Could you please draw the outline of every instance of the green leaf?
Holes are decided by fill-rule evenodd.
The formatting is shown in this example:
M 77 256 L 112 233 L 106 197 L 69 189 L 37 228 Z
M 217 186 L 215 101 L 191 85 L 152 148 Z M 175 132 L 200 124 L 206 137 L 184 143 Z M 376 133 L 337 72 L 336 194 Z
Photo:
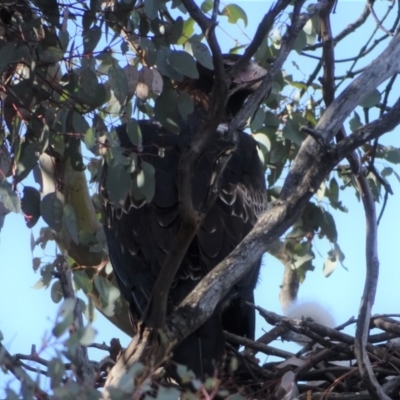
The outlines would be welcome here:
M 303 254 L 299 255 L 294 254 L 292 264 L 294 268 L 294 269 L 298 269 L 304 267 L 304 265 L 309 263 L 309 262 L 315 258 L 314 254 L 310 251 Z
M 15 391 L 8 387 L 5 387 L 3 390 L 6 395 L 5 399 L 8 400 L 19 400 L 21 399 L 20 395 L 17 395 Z M 33 396 L 29 397 L 32 398 Z
M 70 234 L 71 238 L 75 244 L 79 244 L 78 227 L 76 214 L 74 209 L 72 205 L 67 203 L 64 207 L 63 212 L 63 220 L 67 229 L 68 233 Z
M 50 23 L 52 25 L 56 27 L 60 26 L 59 25 L 59 8 L 57 0 L 33 0 L 32 2 L 40 9 L 45 17 Z
M 87 55 L 88 52 L 89 54 L 93 52 L 99 42 L 102 35 L 101 28 L 97 26 L 95 26 L 90 29 L 84 33 L 83 39 L 84 51 Z
M 374 90 L 368 93 L 364 96 L 359 104 L 361 107 L 366 108 L 370 108 L 375 106 L 380 102 L 381 98 L 380 92 L 376 89 L 374 89 Z
M 41 264 L 41 258 L 39 257 L 34 257 L 32 260 L 32 269 L 36 272 L 39 268 Z
M 142 147 L 142 135 L 140 127 L 136 119 L 132 119 L 127 123 L 126 130 L 127 134 L 132 144 L 137 147 L 140 148 Z
M 49 285 L 53 277 L 54 268 L 54 264 L 46 264 L 45 266 L 41 268 L 40 272 L 42 276 L 38 282 L 34 285 L 34 289 L 40 289 L 44 287 L 47 288 Z
M 180 130 L 179 125 L 174 121 L 176 118 L 176 105 L 178 100 L 178 96 L 175 90 L 164 90 L 160 96 L 155 100 L 155 105 L 154 110 L 155 116 L 160 123 L 167 129 L 172 132 L 178 134 Z
M 61 337 L 67 330 L 69 327 L 73 322 L 74 318 L 72 314 L 71 314 L 66 317 L 66 318 L 59 322 L 55 324 L 55 325 L 52 331 L 53 335 L 57 338 Z
M 54 303 L 58 303 L 62 300 L 63 296 L 63 293 L 60 281 L 58 280 L 54 282 L 51 288 L 51 299 L 52 299 Z
M 92 326 L 93 325 L 89 324 L 84 329 L 80 338 L 79 343 L 84 346 L 88 346 L 92 344 L 97 332 Z
M 213 9 L 213 1 L 211 0 L 205 0 L 201 5 L 201 9 L 204 13 L 208 13 L 209 11 Z
M 64 376 L 65 372 L 65 368 L 64 364 L 61 359 L 55 358 L 48 363 L 48 371 L 47 375 L 50 377 L 51 381 L 51 387 L 54 388 L 58 387 L 62 383 Z
M 293 119 L 288 119 L 286 122 L 284 127 L 282 131 L 283 137 L 293 142 L 299 146 L 301 146 L 302 143 L 306 136 L 303 132 L 300 131 L 300 127 L 298 122 Z
M 61 46 L 61 49 L 65 52 L 67 49 L 69 42 L 70 39 L 68 31 L 63 31 L 62 29 L 59 33 L 58 37 L 60 46 Z
M 40 211 L 43 218 L 50 228 L 58 232 L 60 231 L 62 226 L 63 210 L 63 205 L 61 201 L 57 197 L 56 192 L 50 193 L 45 196 L 42 200 L 40 204 Z
M 194 57 L 200 64 L 209 69 L 213 71 L 214 67 L 211 53 L 208 47 L 203 43 L 197 41 L 191 40 L 187 42 L 188 46 L 190 46 L 192 53 Z
M 265 114 L 265 118 L 264 123 L 266 126 L 270 126 L 276 128 L 278 128 L 280 124 L 280 121 L 278 117 L 273 113 L 269 111 L 268 110 Z
M 185 51 L 173 51 L 170 56 L 170 62 L 172 67 L 178 72 L 187 77 L 195 79 L 199 79 L 199 74 L 197 69 L 196 64 L 192 56 L 191 56 Z
M 40 217 L 40 202 L 41 198 L 40 193 L 37 189 L 29 186 L 25 186 L 23 190 L 23 196 L 21 202 L 21 208 L 25 218 L 26 224 L 28 228 L 32 228 L 37 222 Z
M 179 111 L 181 115 L 184 120 L 187 120 L 188 116 L 193 113 L 194 109 L 194 101 L 192 97 L 187 92 L 183 91 L 182 90 L 179 94 L 177 106 Z
M 78 172 L 83 171 L 86 169 L 83 159 L 80 146 L 81 146 L 81 142 L 79 138 L 70 136 L 66 141 L 66 146 L 64 154 L 65 158 L 67 155 L 70 159 L 70 162 L 73 169 Z M 76 112 L 74 110 L 72 116 L 73 117 Z
M 57 317 L 59 317 L 65 319 L 71 316 L 73 317 L 74 312 L 76 304 L 76 300 L 73 298 L 66 298 L 59 308 L 57 315 Z
M 395 164 L 399 164 L 400 162 L 400 148 L 396 148 L 392 146 L 388 146 L 384 149 L 387 151 L 384 151 L 384 158 L 388 161 Z
M 332 215 L 328 212 L 324 210 L 322 214 L 323 218 L 319 221 L 320 227 L 320 236 L 326 236 L 329 241 L 333 243 L 337 242 L 338 236 L 335 221 Z
M 87 130 L 84 136 L 84 142 L 86 146 L 87 149 L 93 153 L 93 154 L 98 155 L 97 151 L 97 145 L 96 138 L 94 130 L 94 128 L 92 127 Z
M 79 271 L 73 271 L 73 277 L 76 288 L 78 290 L 82 289 L 86 295 L 91 292 L 92 292 L 93 288 L 93 284 L 91 280 L 86 273 L 86 272 L 77 270 Z
M 109 81 L 112 89 L 116 98 L 122 107 L 124 105 L 127 99 L 128 89 L 128 84 L 127 77 L 123 69 L 115 62 L 110 68 L 108 72 Z
M 322 182 L 318 190 L 317 191 L 316 196 L 319 203 L 322 201 L 325 195 L 326 190 L 326 186 L 324 182 Z
M 170 25 L 166 31 L 165 36 L 169 44 L 176 44 L 181 37 L 182 35 L 184 23 L 183 19 L 180 15 L 174 22 L 174 23 Z
M 112 201 L 118 206 L 122 206 L 125 202 L 126 196 L 127 196 L 131 181 L 131 177 L 129 172 L 124 166 L 119 164 L 114 158 L 108 166 L 108 171 L 106 181 L 106 186 L 111 201 Z
M 77 111 L 73 111 L 72 116 L 72 125 L 74 129 L 74 131 L 83 135 L 85 135 L 87 130 L 89 129 L 89 125 L 85 118 L 78 112 Z
M 4 225 L 5 217 L 9 212 L 5 207 L 2 202 L 0 199 L 0 233 Z
M 390 176 L 393 172 L 393 168 L 389 167 L 385 167 L 383 170 L 382 168 L 381 175 L 384 177 Z
M 271 141 L 268 136 L 263 133 L 253 133 L 255 134 L 251 135 L 256 141 L 258 145 L 262 149 L 263 153 L 268 154 L 271 150 Z
M 81 85 L 82 89 L 86 94 L 91 95 L 96 92 L 96 91 L 98 84 L 98 80 L 95 72 L 90 69 L 91 68 L 86 68 L 83 72 L 81 78 Z
M 104 314 L 111 317 L 114 313 L 114 306 L 115 302 L 120 296 L 120 291 L 106 279 L 98 275 L 94 275 L 94 282 L 95 286 L 98 291 L 102 301 L 104 305 L 103 310 Z
M 324 262 L 323 270 L 323 274 L 325 277 L 329 277 L 334 271 L 336 268 L 337 264 L 337 260 L 335 256 L 334 255 L 330 255 Z
M 4 142 L 3 144 L 0 145 L 0 171 L 2 172 L 2 176 L 8 177 L 11 176 L 11 167 L 12 161 L 10 152 L 6 146 Z
M 7 42 L 1 47 L 0 52 L 0 74 L 1 74 L 5 71 L 9 64 L 14 58 L 16 54 L 16 50 L 15 43 L 11 42 Z
M 137 174 L 136 181 L 137 185 L 139 189 L 149 203 L 153 199 L 155 191 L 155 169 L 151 164 L 146 162 L 142 162 L 141 168 L 142 167 L 141 171 Z
M 4 206 L 6 210 L 12 211 L 18 214 L 21 210 L 20 200 L 17 194 L 12 190 L 12 186 L 8 181 L 4 180 L 0 182 L 0 197 Z
M 27 177 L 32 170 L 37 164 L 39 156 L 39 145 L 36 141 L 36 143 L 26 142 L 21 143 L 21 151 L 17 162 L 17 166 L 15 178 L 16 182 L 20 182 Z
M 318 18 L 310 18 L 306 23 L 303 29 L 306 35 L 308 45 L 314 45 L 316 41 L 317 37 L 317 32 L 319 28 L 319 22 Z
M 228 21 L 229 23 L 236 24 L 239 19 L 243 20 L 245 28 L 246 26 L 247 28 L 248 21 L 246 13 L 242 8 L 235 4 L 232 4 L 225 6 L 221 13 L 223 15 L 224 15 L 228 17 Z
M 89 323 L 93 323 L 95 321 L 96 317 L 96 310 L 94 306 L 93 301 L 91 297 L 88 297 L 88 303 L 84 310 L 84 314 L 86 318 Z
M 183 24 L 182 36 L 178 39 L 177 44 L 183 44 L 193 35 L 194 31 L 195 22 L 192 18 L 188 18 Z
M 157 68 L 161 74 L 179 82 L 183 80 L 183 75 L 175 70 L 171 64 L 170 58 L 172 53 L 172 51 L 168 48 L 161 48 L 157 53 L 157 57 L 156 62 Z
M 354 112 L 353 118 L 351 118 L 349 122 L 350 130 L 353 132 L 361 126 L 363 126 L 362 125 L 360 117 L 357 112 Z
M 181 397 L 181 391 L 176 388 L 172 387 L 168 387 L 160 386 L 158 389 L 157 393 L 157 397 L 158 399 L 169 400 L 175 400 Z
M 162 4 L 161 0 L 145 0 L 144 2 L 145 8 L 144 6 L 146 15 L 150 20 L 152 20 L 156 19 L 158 15 L 158 11 L 160 8 Z
M 305 32 L 304 31 L 300 31 L 297 37 L 294 42 L 293 47 L 294 50 L 296 50 L 296 52 L 300 54 L 302 50 L 306 47 L 307 43 L 307 37 Z
M 329 198 L 331 202 L 336 203 L 339 201 L 339 186 L 336 179 L 334 178 L 332 178 L 330 182 L 329 189 Z

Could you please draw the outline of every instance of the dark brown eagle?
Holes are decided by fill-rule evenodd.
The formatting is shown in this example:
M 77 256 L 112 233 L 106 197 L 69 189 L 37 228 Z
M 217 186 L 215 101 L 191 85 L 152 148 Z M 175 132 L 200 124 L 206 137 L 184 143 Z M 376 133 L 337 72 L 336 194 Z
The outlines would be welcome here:
M 171 133 L 156 121 L 150 120 L 139 121 L 143 139 L 143 149 L 138 160 L 151 163 L 155 169 L 155 193 L 151 202 L 128 195 L 123 207 L 118 207 L 110 200 L 105 183 L 109 166 L 105 165 L 102 177 L 101 192 L 104 214 L 104 224 L 111 261 L 123 296 L 130 303 L 131 317 L 134 324 L 142 318 L 158 274 L 167 256 L 180 224 L 178 205 L 177 170 L 180 157 L 208 115 L 207 102 L 212 88 L 213 72 L 199 66 L 199 80 L 186 80 L 178 86 L 178 90 L 186 90 L 196 102 L 195 111 L 185 120 L 178 118 L 180 134 Z M 206 274 L 227 257 L 252 228 L 266 204 L 266 194 L 264 170 L 258 156 L 256 143 L 250 135 L 240 131 L 238 144 L 223 174 L 218 198 L 205 217 L 183 261 L 169 295 L 168 312 L 180 303 Z M 173 361 L 187 366 L 200 376 L 212 375 L 225 350 L 223 330 L 250 338 L 254 338 L 255 320 L 254 310 L 245 303 L 253 300 L 253 293 L 258 277 L 261 259 L 253 267 L 251 272 L 233 287 L 208 321 L 174 350 Z M 249 93 L 254 89 L 254 85 L 237 92 L 228 103 L 226 117 L 215 133 L 212 141 L 196 165 L 193 178 L 193 204 L 202 204 L 207 195 L 214 169 L 214 160 L 226 147 L 227 122 L 240 109 Z M 137 151 L 129 140 L 125 126 L 119 126 L 117 131 L 121 147 L 128 151 Z M 242 84 L 243 77 L 237 76 L 232 85 Z M 227 68 L 234 58 L 229 55 L 226 59 Z M 258 69 L 254 77 L 260 77 Z M 245 70 L 249 73 L 250 64 Z M 163 157 L 159 155 L 163 148 Z

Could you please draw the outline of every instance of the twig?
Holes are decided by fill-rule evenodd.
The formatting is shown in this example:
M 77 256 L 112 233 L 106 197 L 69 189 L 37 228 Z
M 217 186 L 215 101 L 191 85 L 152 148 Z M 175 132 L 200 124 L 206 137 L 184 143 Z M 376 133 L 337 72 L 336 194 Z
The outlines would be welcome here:
M 286 359 L 294 356 L 294 354 L 280 349 L 275 348 L 259 342 L 254 341 L 250 339 L 238 336 L 233 334 L 229 332 L 224 331 L 225 337 L 230 341 L 237 344 L 245 346 L 254 350 L 257 352 L 261 352 L 267 355 L 275 356 L 280 357 Z M 246 356 L 251 355 L 248 353 L 246 353 Z M 254 354 L 254 352 L 251 353 Z
M 353 150 L 347 157 L 353 172 L 359 185 L 362 198 L 367 219 L 367 241 L 366 245 L 367 257 L 367 276 L 364 290 L 364 294 L 356 327 L 355 353 L 359 366 L 360 374 L 366 385 L 371 396 L 377 399 L 386 399 L 387 397 L 378 382 L 375 376 L 369 359 L 366 354 L 366 348 L 368 337 L 369 320 L 371 315 L 371 309 L 374 301 L 377 283 L 378 263 L 376 241 L 376 222 L 374 200 L 366 178 L 360 170 L 360 163 L 356 153 Z M 334 99 L 334 55 L 329 13 L 320 13 L 321 27 L 321 35 L 323 42 L 324 75 L 322 80 L 323 94 L 324 101 L 327 106 L 331 105 Z M 338 141 L 344 140 L 346 136 L 343 125 L 336 136 Z M 368 253 L 372 251 L 373 255 Z
M 358 18 L 354 22 L 350 24 L 341 32 L 336 36 L 333 40 L 335 44 L 339 42 L 347 36 L 352 33 L 358 28 L 364 24 L 370 14 L 370 11 L 368 6 L 366 4 L 363 11 Z M 315 43 L 317 44 L 307 46 L 304 50 L 307 51 L 315 50 L 323 46 L 323 43 Z
M 23 384 L 27 386 L 34 394 L 38 400 L 47 400 L 49 397 L 39 386 L 26 372 L 21 366 L 19 361 L 12 357 L 10 353 L 6 349 L 0 341 L 0 364 L 4 366 L 8 370 Z
M 308 13 L 298 15 L 294 13 L 292 19 L 292 23 L 283 37 L 282 40 L 281 46 L 272 66 L 265 77 L 261 84 L 254 93 L 250 95 L 248 99 L 238 114 L 234 117 L 229 126 L 229 131 L 233 133 L 237 129 L 244 126 L 249 117 L 252 116 L 261 103 L 266 97 L 271 90 L 272 84 L 276 75 L 281 72 L 283 64 L 286 60 L 293 46 L 293 44 L 299 33 L 309 19 L 314 15 L 327 6 L 329 0 L 322 0 L 309 8 Z M 299 10 L 304 1 L 296 1 L 296 10 Z
M 290 4 L 290 0 L 280 0 L 272 5 L 269 11 L 264 16 L 258 27 L 256 32 L 251 42 L 247 47 L 243 55 L 235 64 L 231 69 L 229 73 L 233 77 L 248 63 L 262 43 L 263 41 L 271 30 L 276 19 L 281 12 Z
M 358 128 L 350 135 L 338 143 L 335 150 L 339 153 L 339 156 L 353 151 L 367 142 L 379 137 L 396 127 L 400 122 L 400 99 L 399 97 L 390 110 L 378 119 L 368 124 L 366 124 Z
M 385 28 L 383 26 L 381 22 L 378 18 L 373 7 L 373 5 L 374 1 L 368 0 L 367 3 L 367 7 L 369 8 L 370 12 L 374 19 L 378 27 L 389 36 L 393 36 L 393 33 Z M 393 2 L 392 0 L 392 8 L 393 6 L 394 0 Z

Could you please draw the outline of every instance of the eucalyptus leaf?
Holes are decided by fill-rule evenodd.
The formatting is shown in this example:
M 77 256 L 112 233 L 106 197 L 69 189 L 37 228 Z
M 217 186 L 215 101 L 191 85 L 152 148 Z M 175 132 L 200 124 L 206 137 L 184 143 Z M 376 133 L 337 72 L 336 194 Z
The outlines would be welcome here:
M 5 180 L 1 181 L 0 182 L 0 198 L 5 209 L 13 212 L 18 213 L 21 211 L 21 207 L 20 200 L 17 194 L 12 189 L 12 184 Z
M 240 7 L 236 4 L 228 4 L 221 12 L 221 14 L 227 16 L 228 18 L 228 22 L 233 24 L 237 23 L 239 19 L 243 20 L 244 26 L 247 27 L 248 21 L 247 15 L 245 11 Z
M 113 91 L 116 98 L 121 106 L 125 104 L 128 94 L 128 81 L 127 76 L 122 68 L 115 62 L 108 71 L 108 75 L 111 87 Z
M 190 78 L 198 79 L 199 75 L 195 62 L 192 56 L 185 51 L 174 51 L 171 53 L 170 60 L 171 66 L 178 72 Z
M 57 198 L 57 194 L 55 193 L 50 193 L 44 196 L 40 204 L 40 211 L 43 218 L 50 228 L 58 232 L 60 231 L 62 226 L 63 210 L 63 205 L 61 201 Z
M 83 38 L 84 52 L 87 53 L 92 53 L 98 44 L 100 40 L 102 34 L 101 29 L 99 26 L 94 26 L 85 32 Z

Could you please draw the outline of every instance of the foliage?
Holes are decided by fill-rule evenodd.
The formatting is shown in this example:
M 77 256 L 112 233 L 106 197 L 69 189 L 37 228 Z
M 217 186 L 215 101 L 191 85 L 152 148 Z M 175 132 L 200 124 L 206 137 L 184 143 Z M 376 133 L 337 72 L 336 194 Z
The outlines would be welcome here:
M 216 58 L 213 44 L 196 13 L 221 20 L 227 20 L 229 24 L 246 27 L 251 24 L 245 10 L 236 4 L 222 5 L 206 0 L 196 12 L 187 7 L 192 2 L 124 1 L 65 3 L 36 0 L 30 3 L 22 1 L 0 4 L 0 59 L 2 118 L 0 137 L 0 232 L 8 212 L 23 213 L 29 229 L 42 218 L 47 226 L 32 244 L 44 248 L 49 240 L 55 240 L 62 251 L 68 255 L 68 264 L 73 273 L 73 288 L 83 291 L 87 299 L 78 302 L 89 323 L 76 329 L 64 342 L 65 350 L 61 356 L 49 361 L 47 374 L 51 377 L 51 388 L 56 398 L 98 398 L 98 391 L 76 383 L 64 366 L 65 357 L 72 363 L 76 362 L 76 348 L 92 343 L 94 333 L 91 327 L 95 307 L 131 336 L 134 330 L 126 321 L 127 306 L 122 300 L 107 259 L 105 240 L 100 224 L 96 196 L 89 194 L 86 172 L 90 172 L 90 182 L 98 183 L 104 157 L 110 166 L 106 184 L 113 203 L 122 205 L 129 191 L 137 200 L 151 201 L 154 194 L 154 167 L 140 158 L 144 150 L 138 118 L 152 118 L 179 135 L 179 118 L 187 119 L 194 109 L 193 100 L 179 86 L 188 79 L 198 79 L 200 65 L 213 70 Z M 269 199 L 272 205 L 280 199 L 281 185 L 307 137 L 302 127 L 315 128 L 326 110 L 323 84 L 316 78 L 322 67 L 320 52 L 313 72 L 306 75 L 295 60 L 290 71 L 283 69 L 275 76 L 268 94 L 249 121 L 247 128 L 258 144 L 260 157 L 266 167 Z M 359 197 L 360 188 L 347 161 L 341 161 L 326 177 L 288 232 L 281 238 L 282 248 L 277 258 L 289 260 L 284 265 L 294 272 L 298 282 L 306 279 L 306 273 L 315 269 L 314 254 L 316 238 L 326 240 L 329 248 L 323 267 L 323 274 L 328 277 L 345 258 L 339 244 L 340 234 L 336 228 L 333 210 L 347 213 L 342 192 L 350 189 Z M 383 209 L 391 190 L 388 178 L 400 179 L 393 166 L 400 163 L 400 148 L 380 143 L 376 138 L 358 148 L 362 164 L 368 171 L 367 179 L 376 202 L 383 202 Z M 272 70 L 285 40 L 286 28 L 297 11 L 296 5 L 286 5 L 288 12 L 279 13 L 254 53 L 254 60 L 268 71 Z M 350 132 L 355 132 L 372 119 L 382 116 L 389 109 L 394 79 L 366 94 L 347 122 Z M 318 40 L 322 16 L 313 14 L 299 32 L 291 48 L 300 57 L 310 57 L 322 47 Z M 64 298 L 62 276 L 58 269 L 58 260 L 44 264 L 35 256 L 32 267 L 42 275 L 35 288 L 51 288 L 51 299 L 58 304 Z M 52 334 L 59 339 L 74 322 L 73 308 L 66 298 Z M 371 36 L 362 53 L 353 57 L 345 76 L 337 77 L 336 88 L 352 79 L 362 71 L 354 69 L 375 46 Z M 127 155 L 121 148 L 114 125 L 127 122 L 127 135 L 137 151 Z M 157 398 L 177 398 L 177 388 L 159 386 Z M 247 44 L 235 42 L 228 51 L 233 54 L 243 53 Z M 9 389 L 6 396 L 10 399 L 19 397 Z M 114 388 L 113 398 L 123 398 Z M 389 31 L 394 32 L 398 27 L 396 21 Z M 213 380 L 210 392 L 218 385 Z M 143 392 L 150 388 L 148 381 Z M 337 41 L 345 39 L 344 33 Z

